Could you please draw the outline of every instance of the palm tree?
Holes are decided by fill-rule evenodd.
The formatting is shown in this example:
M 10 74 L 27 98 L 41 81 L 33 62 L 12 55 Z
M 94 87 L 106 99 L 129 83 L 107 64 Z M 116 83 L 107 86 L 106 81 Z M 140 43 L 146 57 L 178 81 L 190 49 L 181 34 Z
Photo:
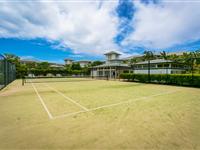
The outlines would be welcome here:
M 196 50 L 195 53 L 196 53 L 196 57 L 195 60 L 196 58 L 195 63 L 195 67 L 198 71 L 200 74 L 200 50 Z
M 4 55 L 7 61 L 8 60 L 10 62 L 15 64 L 19 64 L 20 62 L 20 57 L 16 56 L 17 55 L 5 53 Z
M 178 56 L 175 54 L 172 55 L 171 56 L 170 54 L 169 59 L 175 62 L 178 62 L 179 60 L 179 56 Z
M 194 68 L 195 64 L 199 63 L 198 62 L 198 59 L 199 51 L 195 51 L 188 53 L 184 53 L 183 55 L 183 59 L 184 63 L 188 66 L 190 66 L 190 70 L 192 75 L 192 83 L 193 81 Z
M 144 51 L 144 59 L 147 60 L 152 60 L 154 57 L 154 55 L 152 51 Z
M 154 57 L 154 55 L 152 51 L 144 51 L 144 59 L 148 61 L 148 80 L 150 83 L 150 59 L 151 61 Z
M 198 58 L 197 60 L 198 54 L 198 52 L 194 51 L 195 52 L 190 52 L 191 62 L 191 67 L 192 79 L 192 83 L 193 81 L 194 67 L 194 66 L 197 62 Z
M 199 65 L 200 63 L 200 50 L 196 50 L 195 52 L 196 56 L 196 64 Z
M 167 54 L 164 50 L 163 52 L 160 52 L 161 57 L 165 60 L 169 59 L 168 58 Z
M 194 55 L 193 52 L 189 52 L 191 53 L 183 53 L 181 62 L 185 64 L 186 66 L 190 66 L 190 71 L 193 72 L 193 65 L 194 61 L 193 63 L 194 59 L 193 60 Z

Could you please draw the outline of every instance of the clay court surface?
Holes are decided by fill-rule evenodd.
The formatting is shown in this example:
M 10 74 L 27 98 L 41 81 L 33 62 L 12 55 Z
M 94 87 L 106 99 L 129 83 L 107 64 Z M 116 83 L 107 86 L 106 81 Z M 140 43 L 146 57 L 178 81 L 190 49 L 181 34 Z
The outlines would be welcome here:
M 196 88 L 183 87 L 127 82 L 70 78 L 66 79 L 37 79 L 30 80 L 22 87 L 20 79 L 13 82 L 7 87 L 0 91 L 0 149 L 116 149 L 164 149 L 168 150 L 179 149 L 184 149 L 188 150 L 195 149 L 200 149 L 200 89 Z

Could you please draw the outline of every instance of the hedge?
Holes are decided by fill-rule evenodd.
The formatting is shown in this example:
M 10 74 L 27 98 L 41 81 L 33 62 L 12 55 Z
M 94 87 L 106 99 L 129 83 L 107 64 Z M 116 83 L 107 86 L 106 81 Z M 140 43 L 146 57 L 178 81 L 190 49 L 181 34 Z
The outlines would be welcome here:
M 49 73 L 56 75 L 56 74 L 60 74 L 65 76 L 68 75 L 79 75 L 83 74 L 84 75 L 88 75 L 88 74 L 87 70 L 75 70 L 59 69 L 30 69 L 26 74 L 26 75 L 30 73 L 36 75 L 36 76 L 40 75 L 44 75 L 45 76 Z
M 121 79 L 125 79 L 129 81 L 134 81 L 146 83 L 149 82 L 154 83 L 165 84 L 173 85 L 188 86 L 200 87 L 200 75 L 193 75 L 193 76 L 190 74 L 151 74 L 150 77 L 150 81 L 149 81 L 148 74 L 139 74 L 127 73 L 123 73 L 119 75 Z

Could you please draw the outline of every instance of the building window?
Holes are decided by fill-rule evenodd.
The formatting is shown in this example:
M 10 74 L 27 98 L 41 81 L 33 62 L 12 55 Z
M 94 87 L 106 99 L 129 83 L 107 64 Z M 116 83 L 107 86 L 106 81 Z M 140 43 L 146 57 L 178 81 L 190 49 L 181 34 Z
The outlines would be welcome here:
M 143 65 L 142 68 L 148 68 L 148 65 Z
M 162 64 L 158 64 L 157 66 L 158 68 L 162 68 L 164 66 Z
M 156 65 L 155 64 L 151 64 L 150 67 L 152 68 L 156 68 Z
M 169 67 L 169 64 L 164 64 L 164 67 L 167 68 Z

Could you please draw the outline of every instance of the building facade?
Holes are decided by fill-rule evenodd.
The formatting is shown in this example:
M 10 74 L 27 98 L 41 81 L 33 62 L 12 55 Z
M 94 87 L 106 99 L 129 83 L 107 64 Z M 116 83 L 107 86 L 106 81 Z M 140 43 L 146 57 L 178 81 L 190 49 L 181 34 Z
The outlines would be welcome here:
M 156 59 L 154 60 L 150 60 L 150 74 L 182 74 L 186 72 L 187 67 L 183 64 L 179 63 L 169 60 L 160 59 Z M 133 66 L 133 72 L 136 74 L 148 74 L 148 61 L 142 61 L 144 62 L 135 63 Z
M 91 68 L 91 76 L 95 78 L 104 78 L 115 79 L 119 78 L 119 75 L 124 72 L 126 71 L 129 72 L 131 68 L 128 64 L 124 64 L 122 59 L 119 59 L 120 54 L 116 52 L 112 51 L 110 52 L 109 52 L 103 55 L 107 56 L 106 57 L 106 62 L 104 64 L 92 67 Z
M 64 61 L 65 61 L 65 65 L 72 65 L 73 64 L 73 60 L 71 59 L 66 58 Z
M 83 68 L 87 66 L 91 63 L 91 61 L 85 60 L 75 61 L 69 58 L 67 58 L 63 61 L 65 61 L 65 65 L 71 65 L 77 63 L 79 63 L 82 69 Z
M 83 60 L 79 60 L 81 61 L 76 61 L 76 63 L 79 63 L 82 68 L 86 67 L 87 66 L 91 63 L 91 61 Z
M 20 62 L 22 64 L 26 64 L 24 65 L 29 64 L 35 63 L 37 66 L 37 63 L 41 63 L 41 61 L 28 59 L 21 59 Z

